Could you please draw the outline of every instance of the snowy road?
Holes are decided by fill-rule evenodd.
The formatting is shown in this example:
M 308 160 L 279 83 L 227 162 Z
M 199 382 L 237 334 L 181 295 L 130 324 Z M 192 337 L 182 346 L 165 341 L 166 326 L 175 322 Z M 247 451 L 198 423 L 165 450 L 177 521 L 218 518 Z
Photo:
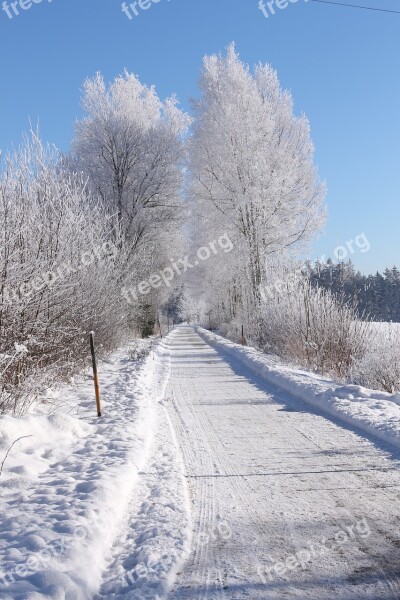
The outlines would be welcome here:
M 0 430 L 0 458 L 17 436 L 27 435 L 7 458 L 1 477 L 0 514 L 0 600 L 180 600 L 297 599 L 328 600 L 400 600 L 400 453 L 323 414 L 256 375 L 243 363 L 242 347 L 225 350 L 223 339 L 215 351 L 193 328 L 180 326 L 139 361 L 131 359 L 131 347 L 119 350 L 100 364 L 104 409 L 103 419 L 93 416 L 93 383 L 88 377 L 79 379 L 54 393 L 66 412 L 29 414 L 19 419 L 4 415 Z M 384 412 L 386 404 L 379 401 L 375 410 Z
M 192 505 L 194 529 L 192 553 L 169 596 L 170 600 L 199 599 L 277 599 L 292 598 L 393 600 L 400 597 L 400 499 L 399 456 L 333 421 L 256 376 L 232 357 L 223 356 L 213 349 L 190 327 L 179 327 L 168 339 L 171 356 L 171 375 L 167 391 L 167 406 L 184 459 L 185 473 Z

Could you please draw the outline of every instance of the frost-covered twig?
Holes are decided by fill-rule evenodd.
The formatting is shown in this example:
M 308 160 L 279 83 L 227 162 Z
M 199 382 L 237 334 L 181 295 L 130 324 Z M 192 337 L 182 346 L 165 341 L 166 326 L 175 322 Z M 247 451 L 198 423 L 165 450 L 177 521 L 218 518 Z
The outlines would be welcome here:
M 8 449 L 4 458 L 1 464 L 0 469 L 0 476 L 1 476 L 5 462 L 10 452 L 15 444 L 20 440 L 28 438 L 33 437 L 32 435 L 27 435 L 29 436 L 22 436 L 18 438 L 15 440 L 14 441 Z

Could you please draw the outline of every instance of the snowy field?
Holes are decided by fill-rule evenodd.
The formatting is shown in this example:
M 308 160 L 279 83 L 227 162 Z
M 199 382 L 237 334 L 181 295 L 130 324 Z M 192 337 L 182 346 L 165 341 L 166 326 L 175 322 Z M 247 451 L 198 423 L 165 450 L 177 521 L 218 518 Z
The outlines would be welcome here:
M 371 324 L 372 328 L 378 332 L 384 333 L 387 337 L 389 335 L 391 331 L 394 331 L 396 335 L 400 333 L 400 323 L 375 322 L 374 322 L 372 323 Z

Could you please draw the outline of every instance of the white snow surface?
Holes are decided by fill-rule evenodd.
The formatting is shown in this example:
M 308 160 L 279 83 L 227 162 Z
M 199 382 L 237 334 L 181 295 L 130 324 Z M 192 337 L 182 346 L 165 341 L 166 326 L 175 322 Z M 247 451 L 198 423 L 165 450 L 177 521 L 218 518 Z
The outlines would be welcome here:
M 372 390 L 356 385 L 340 385 L 329 379 L 319 376 L 308 371 L 304 371 L 291 367 L 279 365 L 267 355 L 250 347 L 242 346 L 202 328 L 198 327 L 197 332 L 212 346 L 226 353 L 239 359 L 254 372 L 279 388 L 363 431 L 400 448 L 400 393 L 391 394 L 380 391 Z
M 134 362 L 129 358 L 133 348 L 121 350 L 98 366 L 103 403 L 103 418 L 96 417 L 92 378 L 79 378 L 75 383 L 49 395 L 48 402 L 23 418 L 0 417 L 0 463 L 14 440 L 22 436 L 31 436 L 18 441 L 11 449 L 1 474 L 0 527 L 0 600 L 91 600 L 95 598 L 163 598 L 189 548 L 191 530 L 181 460 L 162 401 L 169 375 L 168 349 L 160 342 L 143 361 Z M 55 414 L 48 414 L 50 398 L 52 410 Z
M 332 382 L 317 380 L 309 374 L 275 367 L 268 370 L 268 358 L 252 350 L 239 347 L 204 331 L 182 326 L 169 339 L 171 354 L 171 385 L 169 411 L 182 449 L 193 509 L 193 547 L 191 555 L 170 594 L 171 600 L 270 600 L 299 599 L 326 600 L 394 600 L 400 598 L 400 579 L 399 452 L 394 447 L 361 433 L 359 428 L 346 425 L 301 400 L 299 396 L 332 386 Z M 263 368 L 261 378 L 253 364 L 258 362 Z M 272 384 L 269 374 L 277 374 Z
M 0 477 L 0 600 L 246 600 L 281 600 L 285 598 L 317 600 L 400 600 L 400 454 L 398 450 L 398 398 L 352 386 L 339 386 L 326 379 L 278 364 L 255 349 L 239 346 L 200 328 L 181 326 L 156 345 L 144 360 L 131 361 L 132 349 L 123 349 L 98 365 L 105 416 L 96 418 L 92 379 L 81 378 L 48 396 L 46 403 L 22 419 L 0 417 L 0 463 L 15 438 L 29 435 L 12 446 Z

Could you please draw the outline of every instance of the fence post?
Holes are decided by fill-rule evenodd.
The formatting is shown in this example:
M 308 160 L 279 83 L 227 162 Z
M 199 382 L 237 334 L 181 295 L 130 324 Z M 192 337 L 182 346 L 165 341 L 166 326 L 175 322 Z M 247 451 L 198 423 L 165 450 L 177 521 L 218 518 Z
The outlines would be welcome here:
M 159 327 L 160 335 L 161 340 L 163 338 L 161 325 L 159 316 L 157 318 Z
M 94 381 L 95 394 L 96 398 L 97 412 L 98 417 L 102 416 L 101 402 L 98 378 L 97 366 L 96 361 L 94 343 L 94 333 L 93 330 L 90 334 L 90 344 L 92 360 L 93 375 Z
M 241 329 L 241 345 L 246 345 L 246 341 L 244 337 L 244 327 L 242 324 Z

